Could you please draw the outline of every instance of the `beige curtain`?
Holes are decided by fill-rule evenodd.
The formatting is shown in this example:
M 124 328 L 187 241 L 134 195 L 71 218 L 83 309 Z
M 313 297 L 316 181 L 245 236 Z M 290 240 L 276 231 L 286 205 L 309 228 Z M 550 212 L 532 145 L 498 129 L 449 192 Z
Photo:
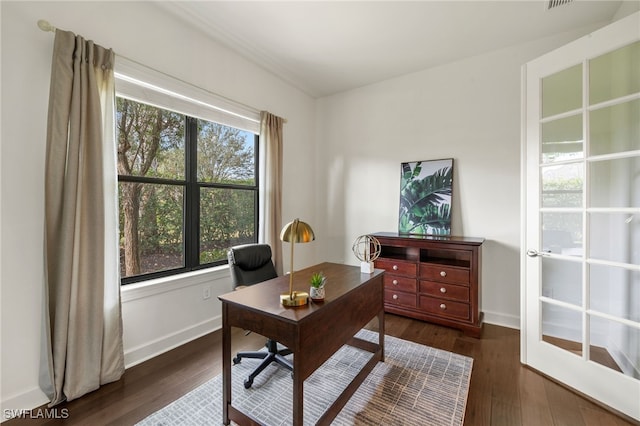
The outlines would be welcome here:
M 115 95 L 113 69 L 115 56 L 113 52 L 66 31 L 57 30 L 54 43 L 48 117 L 45 188 L 45 285 L 43 364 L 39 383 L 54 405 L 65 400 L 73 400 L 107 383 L 118 380 L 124 372 L 118 253 L 117 184 L 114 126 Z
M 273 257 L 278 275 L 283 275 L 282 243 L 278 237 L 282 227 L 282 172 L 283 150 L 283 125 L 284 119 L 262 110 L 261 115 L 260 140 L 263 148 L 264 192 L 263 196 L 262 217 L 260 223 L 262 240 L 272 247 Z

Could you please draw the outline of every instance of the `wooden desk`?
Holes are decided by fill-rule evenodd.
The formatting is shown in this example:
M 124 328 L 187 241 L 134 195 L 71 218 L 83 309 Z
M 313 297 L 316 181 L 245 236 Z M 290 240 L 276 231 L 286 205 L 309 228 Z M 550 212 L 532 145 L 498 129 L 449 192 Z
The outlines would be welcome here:
M 330 263 L 322 263 L 294 273 L 294 290 L 309 291 L 309 278 L 313 273 L 322 271 L 327 278 L 325 301 L 318 303 L 312 302 L 300 307 L 287 308 L 281 305 L 279 295 L 289 291 L 289 277 L 284 276 L 219 296 L 222 302 L 223 340 L 223 424 L 228 425 L 231 420 L 241 425 L 255 425 L 260 423 L 232 406 L 231 395 L 231 327 L 238 327 L 252 331 L 281 343 L 293 351 L 293 426 L 303 425 L 303 382 L 308 377 L 343 345 L 348 344 L 374 353 L 371 359 L 337 399 L 320 418 L 317 424 L 330 424 L 378 361 L 384 361 L 384 311 L 383 270 L 376 270 L 371 274 L 361 274 L 359 267 Z M 377 315 L 380 335 L 377 345 L 353 336 Z

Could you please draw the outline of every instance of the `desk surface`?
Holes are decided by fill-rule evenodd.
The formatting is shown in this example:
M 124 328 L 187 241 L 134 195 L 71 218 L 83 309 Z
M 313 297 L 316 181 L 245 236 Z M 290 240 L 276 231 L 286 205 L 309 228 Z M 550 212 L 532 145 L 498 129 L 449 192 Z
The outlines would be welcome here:
M 280 294 L 289 292 L 289 276 L 283 276 L 219 296 L 223 310 L 223 423 L 228 425 L 231 419 L 239 424 L 257 424 L 255 420 L 234 408 L 231 401 L 231 327 L 238 327 L 252 331 L 281 343 L 293 351 L 293 425 L 303 425 L 303 382 L 309 376 L 344 344 L 349 344 L 374 353 L 371 359 L 317 422 L 321 425 L 328 425 L 352 395 L 378 361 L 384 361 L 384 315 L 383 270 L 376 270 L 370 274 L 362 274 L 359 267 L 330 263 L 322 263 L 294 273 L 294 291 L 308 291 L 309 279 L 314 272 L 322 272 L 327 277 L 324 302 L 313 302 L 297 307 L 284 307 L 280 302 Z M 378 343 L 374 344 L 354 337 L 356 333 L 372 319 L 377 317 L 380 334 Z
M 295 322 L 300 322 L 323 307 L 336 302 L 350 291 L 383 273 L 383 270 L 376 270 L 371 274 L 362 274 L 359 267 L 326 262 L 298 271 L 294 272 L 293 290 L 309 292 L 309 281 L 313 273 L 322 272 L 327 278 L 325 288 L 325 300 L 321 302 L 314 302 L 310 299 L 307 305 L 292 308 L 283 306 L 280 302 L 279 294 L 289 293 L 289 275 L 282 276 L 254 285 L 246 287 L 241 290 L 228 293 L 219 296 L 220 300 L 228 304 L 240 305 L 245 309 L 254 310 L 264 314 Z

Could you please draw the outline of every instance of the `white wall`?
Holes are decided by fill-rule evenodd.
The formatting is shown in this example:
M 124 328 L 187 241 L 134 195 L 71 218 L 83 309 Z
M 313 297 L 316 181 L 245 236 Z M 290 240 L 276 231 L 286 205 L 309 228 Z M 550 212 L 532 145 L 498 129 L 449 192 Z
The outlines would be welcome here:
M 313 194 L 315 167 L 313 163 L 298 165 L 297 158 L 312 158 L 314 140 L 315 100 L 234 53 L 212 42 L 188 26 L 173 20 L 150 2 L 6 2 L 2 1 L 1 6 L 2 67 L 1 236 L 2 263 L 1 267 L 2 329 L 1 389 L 2 409 L 33 408 L 48 401 L 38 387 L 38 359 L 40 351 L 41 309 L 43 285 L 43 193 L 46 123 L 51 59 L 54 34 L 41 32 L 36 25 L 37 19 L 46 19 L 58 28 L 67 29 L 115 50 L 118 54 L 205 89 L 260 110 L 266 110 L 288 119 L 285 129 L 283 221 L 299 216 L 313 223 L 316 219 Z M 220 326 L 220 305 L 216 296 L 230 290 L 227 268 L 223 267 L 208 273 L 197 273 L 173 282 L 129 287 L 123 291 L 123 313 L 126 362 L 129 366 Z M 315 263 L 317 249 L 313 243 L 296 250 L 296 268 Z M 212 286 L 212 298 L 203 301 L 203 287 Z M 295 177 L 296 198 L 291 197 Z
M 324 201 L 327 220 L 321 233 L 328 236 L 323 255 L 329 260 L 355 264 L 356 260 L 351 251 L 351 244 L 358 235 L 379 231 L 397 231 L 401 162 L 448 158 L 454 158 L 454 177 L 452 234 L 484 238 L 481 304 L 487 322 L 519 329 L 520 283 L 520 202 L 521 66 L 528 61 L 592 31 L 594 26 L 575 32 L 561 35 L 467 59 L 321 99 L 318 103 L 317 149 L 324 157 L 324 177 L 319 185 L 318 199 Z

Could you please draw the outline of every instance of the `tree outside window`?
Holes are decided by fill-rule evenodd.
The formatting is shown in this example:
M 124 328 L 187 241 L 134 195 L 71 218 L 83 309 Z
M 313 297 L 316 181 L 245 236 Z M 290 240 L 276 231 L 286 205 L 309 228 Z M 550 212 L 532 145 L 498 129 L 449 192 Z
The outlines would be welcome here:
M 232 245 L 256 241 L 258 199 L 257 172 L 257 135 L 228 126 L 195 118 L 124 98 L 118 97 L 116 119 L 118 151 L 121 274 L 125 283 L 226 263 L 226 249 Z

